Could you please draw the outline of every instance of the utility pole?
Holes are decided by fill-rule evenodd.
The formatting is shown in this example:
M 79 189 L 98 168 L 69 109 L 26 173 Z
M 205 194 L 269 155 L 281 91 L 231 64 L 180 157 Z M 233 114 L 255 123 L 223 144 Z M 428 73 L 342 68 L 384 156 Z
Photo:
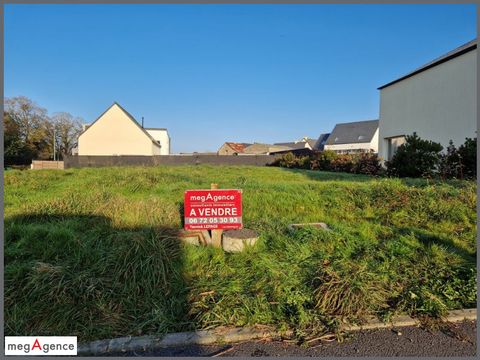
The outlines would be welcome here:
M 56 156 L 56 130 L 54 126 L 53 133 L 53 159 L 55 162 Z

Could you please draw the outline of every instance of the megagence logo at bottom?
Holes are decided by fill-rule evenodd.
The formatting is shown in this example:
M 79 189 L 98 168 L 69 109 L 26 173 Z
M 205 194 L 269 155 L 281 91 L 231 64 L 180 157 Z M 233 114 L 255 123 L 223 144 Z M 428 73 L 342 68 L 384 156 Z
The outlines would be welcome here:
M 41 336 L 37 337 L 33 336 L 5 336 L 5 355 L 63 355 L 77 355 L 77 337 L 73 336 Z

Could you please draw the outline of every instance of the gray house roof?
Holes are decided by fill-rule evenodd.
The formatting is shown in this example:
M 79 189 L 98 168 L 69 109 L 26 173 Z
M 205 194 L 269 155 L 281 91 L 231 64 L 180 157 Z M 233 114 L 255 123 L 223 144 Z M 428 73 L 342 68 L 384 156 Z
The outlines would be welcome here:
M 325 144 L 328 145 L 344 144 L 359 143 L 370 143 L 379 125 L 379 120 L 368 120 L 364 121 L 345 123 L 337 124 L 328 138 Z
M 312 138 L 304 137 L 302 140 L 291 142 L 274 143 L 273 145 L 282 146 L 288 147 L 292 149 L 301 149 L 305 148 L 309 146 L 313 149 L 314 146 L 317 140 Z
M 473 50 L 477 48 L 477 39 L 474 39 L 437 58 L 415 70 L 405 75 L 378 88 L 380 90 L 408 78 L 413 76 L 421 72 L 431 68 L 459 56 Z
M 331 133 L 322 133 L 324 134 L 320 134 L 313 147 L 312 145 L 312 149 L 317 150 L 323 150 L 324 148 L 324 146 L 330 134 Z
M 272 145 L 278 146 L 287 147 L 291 149 L 301 149 L 306 147 L 306 142 L 286 142 L 284 143 L 275 143 Z

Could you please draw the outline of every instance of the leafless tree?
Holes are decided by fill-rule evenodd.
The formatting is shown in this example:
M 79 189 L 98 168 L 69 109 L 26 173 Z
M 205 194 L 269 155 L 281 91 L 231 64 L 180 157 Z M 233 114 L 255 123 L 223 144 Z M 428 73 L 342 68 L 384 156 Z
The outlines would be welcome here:
M 71 154 L 73 148 L 77 146 L 77 141 L 78 137 L 82 130 L 83 119 L 73 116 L 69 113 L 65 112 L 59 112 L 52 115 L 50 123 L 50 128 L 49 133 L 53 136 L 53 130 L 55 130 L 56 148 L 58 152 L 62 158 L 66 155 Z

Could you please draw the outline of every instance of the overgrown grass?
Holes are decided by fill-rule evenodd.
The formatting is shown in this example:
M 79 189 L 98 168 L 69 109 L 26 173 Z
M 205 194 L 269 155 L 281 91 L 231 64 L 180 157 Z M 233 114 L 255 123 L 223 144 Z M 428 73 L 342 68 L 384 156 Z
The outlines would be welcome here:
M 434 182 L 423 180 L 376 179 L 364 176 L 276 168 L 199 166 L 191 167 L 73 169 L 62 171 L 8 171 L 5 175 L 5 335 L 78 335 L 80 341 L 127 335 L 154 334 L 227 325 L 271 324 L 279 328 L 294 327 L 298 333 L 333 328 L 339 315 L 355 321 L 369 314 L 386 317 L 398 312 L 439 316 L 449 309 L 476 306 L 476 183 L 466 181 Z M 225 254 L 220 249 L 194 247 L 180 243 L 175 232 L 181 226 L 181 212 L 184 189 L 209 188 L 214 181 L 222 188 L 242 188 L 244 192 L 244 226 L 259 231 L 262 236 L 256 246 L 241 254 Z M 325 221 L 331 228 L 331 233 L 309 228 L 292 233 L 287 230 L 288 223 Z

